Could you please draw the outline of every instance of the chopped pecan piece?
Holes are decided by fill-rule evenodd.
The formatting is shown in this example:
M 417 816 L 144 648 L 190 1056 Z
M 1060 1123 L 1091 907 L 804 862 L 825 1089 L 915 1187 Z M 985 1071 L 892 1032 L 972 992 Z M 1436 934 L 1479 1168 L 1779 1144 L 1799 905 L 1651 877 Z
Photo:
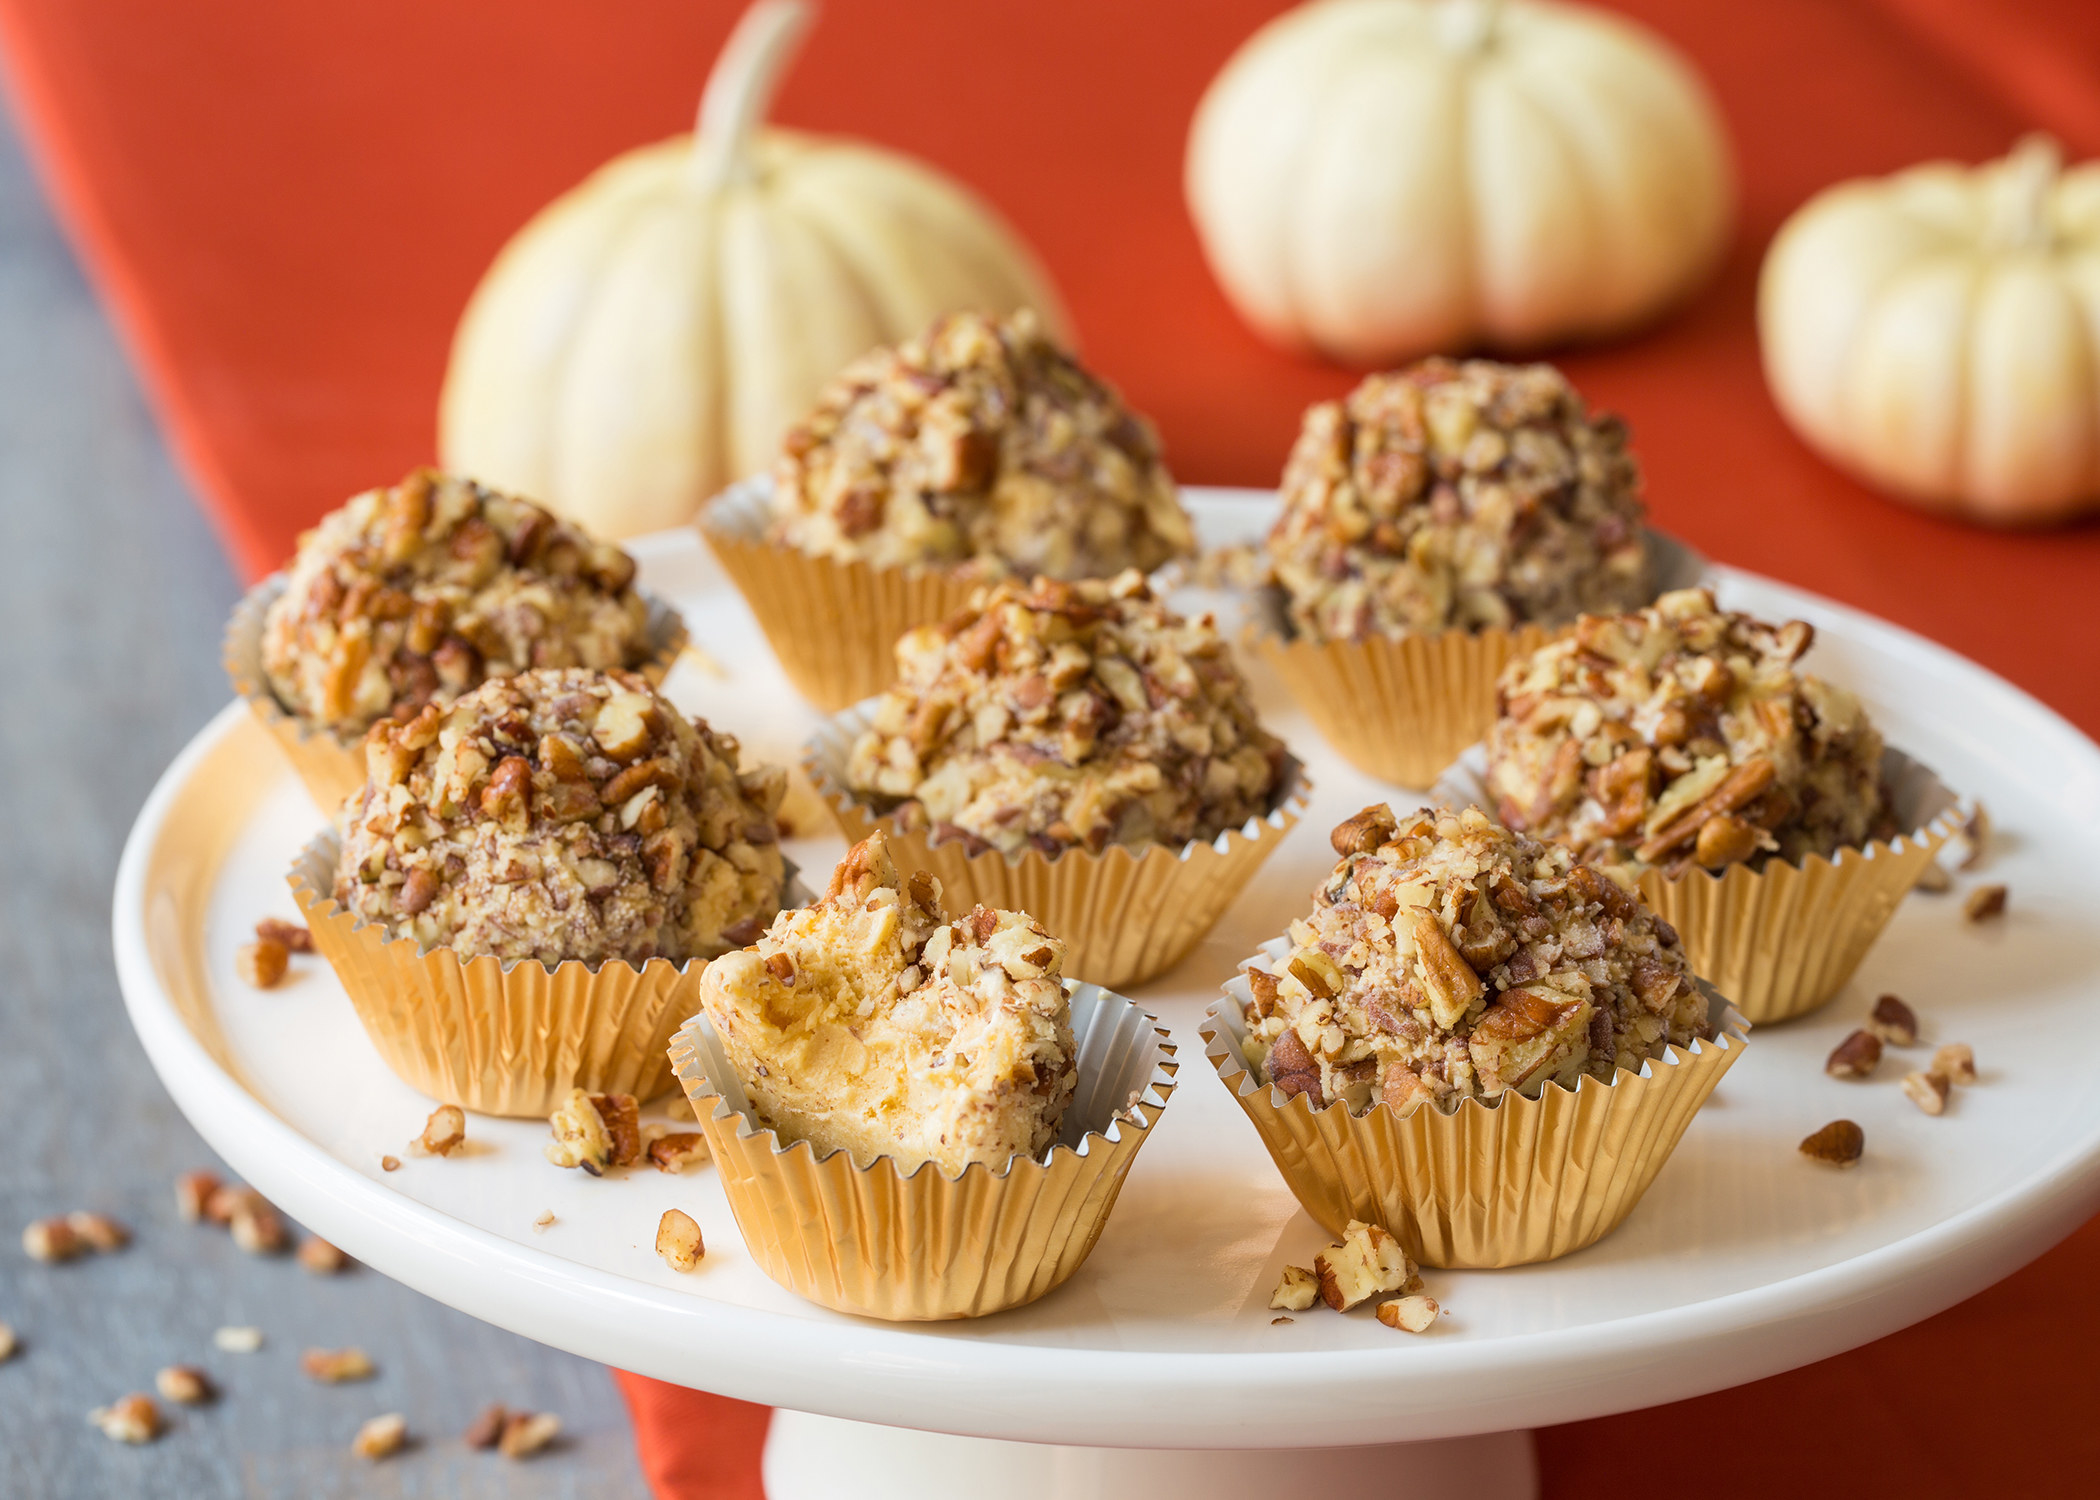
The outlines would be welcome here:
M 89 1421 L 111 1440 L 130 1444 L 143 1444 L 155 1440 L 163 1432 L 163 1421 L 158 1406 L 144 1393 L 132 1393 L 106 1406 L 89 1412 Z
M 1397 821 L 1389 805 L 1382 803 L 1368 806 L 1335 827 L 1331 834 L 1331 843 L 1337 854 L 1344 857 L 1374 852 L 1397 832 Z
M 406 1443 L 407 1431 L 405 1416 L 397 1412 L 383 1414 L 369 1419 L 362 1424 L 353 1438 L 352 1448 L 355 1455 L 374 1460 L 390 1456 L 400 1451 Z
M 66 1214 L 66 1224 L 85 1246 L 97 1252 L 107 1253 L 121 1250 L 130 1242 L 131 1234 L 126 1226 L 109 1216 L 90 1211 L 76 1210 Z
M 163 1398 L 183 1405 L 199 1405 L 209 1403 L 217 1393 L 207 1373 L 197 1367 L 189 1365 L 170 1365 L 158 1371 L 155 1378 L 156 1389 Z
M 1280 1034 L 1270 1049 L 1267 1064 L 1271 1082 L 1282 1091 L 1286 1099 L 1301 1094 L 1306 1094 L 1315 1110 L 1326 1105 L 1319 1069 L 1296 1032 L 1287 1030 Z
M 529 1413 L 517 1412 L 508 1415 L 501 1435 L 498 1440 L 498 1451 L 506 1458 L 519 1459 L 531 1456 L 543 1450 L 559 1435 L 562 1423 L 553 1413 Z
M 1485 992 L 1484 984 L 1447 936 L 1441 923 L 1431 912 L 1418 910 L 1413 913 L 1410 924 L 1422 970 L 1422 978 L 1432 1012 L 1439 1026 L 1453 1026 Z
M 1424 1333 L 1437 1321 L 1443 1310 L 1434 1298 L 1418 1294 L 1386 1301 L 1378 1306 L 1376 1313 L 1379 1322 L 1387 1327 L 1412 1333 Z
M 273 941 L 280 944 L 290 953 L 310 953 L 314 951 L 311 933 L 305 925 L 271 916 L 260 918 L 254 927 L 257 941 Z
M 458 1105 L 445 1104 L 432 1111 L 421 1134 L 410 1144 L 425 1154 L 448 1157 L 465 1145 L 466 1129 L 464 1112 Z
M 1418 1282 L 1416 1268 L 1398 1241 L 1381 1226 L 1353 1220 L 1347 1226 L 1342 1241 L 1322 1252 L 1314 1261 L 1321 1299 L 1332 1309 L 1345 1312 L 1380 1292 L 1410 1292 Z
M 1850 1167 L 1856 1165 L 1863 1155 L 1864 1137 L 1861 1127 L 1853 1121 L 1840 1119 L 1825 1125 L 1804 1139 L 1799 1146 L 1800 1153 L 1813 1160 L 1837 1167 Z
M 1865 1028 L 1886 1044 L 1901 1047 L 1914 1045 L 1918 1036 L 1918 1024 L 1916 1014 L 1901 998 L 1893 994 L 1883 994 L 1877 999 Z
M 509 1414 L 502 1404 L 491 1404 L 482 1410 L 464 1432 L 463 1440 L 469 1448 L 480 1450 L 494 1448 L 500 1439 Z
M 1882 1041 L 1868 1030 L 1854 1030 L 1831 1053 L 1826 1061 L 1826 1073 L 1833 1077 L 1858 1080 L 1871 1077 L 1878 1066 L 1882 1053 Z
M 289 951 L 285 944 L 275 939 L 259 939 L 239 948 L 235 957 L 236 974 L 245 984 L 257 989 L 272 989 L 283 980 L 288 970 Z
M 332 1275 L 343 1271 L 350 1263 L 349 1257 L 333 1244 L 317 1236 L 311 1236 L 301 1243 L 296 1254 L 297 1263 L 304 1269 L 316 1275 Z
M 205 1217 L 206 1205 L 223 1185 L 219 1176 L 208 1171 L 197 1170 L 181 1174 L 175 1181 L 175 1192 L 179 1217 L 186 1222 L 197 1222 Z
M 1964 915 L 1969 922 L 1978 923 L 2001 916 L 2007 908 L 2008 888 L 2003 884 L 1990 884 L 1975 887 L 1964 901 Z
M 1933 1074 L 1948 1079 L 1951 1083 L 1966 1086 L 1975 1084 L 1978 1076 L 1972 1048 L 1967 1043 L 1947 1043 L 1936 1050 L 1930 1069 Z
M 1316 1273 L 1303 1267 L 1286 1265 L 1279 1281 L 1272 1294 L 1270 1308 L 1291 1311 L 1308 1310 L 1320 1296 L 1320 1279 Z
M 660 1171 L 673 1174 L 682 1173 L 687 1167 L 707 1161 L 709 1150 L 704 1134 L 694 1131 L 663 1133 L 649 1142 L 646 1152 L 649 1162 Z
M 683 1273 L 693 1271 L 705 1254 L 701 1229 L 693 1218 L 680 1209 L 672 1208 L 664 1211 L 660 1219 L 655 1242 L 656 1252 L 672 1270 Z
M 1905 1094 L 1926 1114 L 1936 1116 L 1944 1111 L 1951 1086 L 1947 1076 L 1925 1071 L 1913 1071 L 1905 1075 L 1901 1085 Z
M 309 1348 L 302 1353 L 300 1363 L 302 1372 L 320 1383 L 334 1384 L 366 1380 L 377 1372 L 368 1356 L 360 1348 L 349 1347 L 335 1350 Z

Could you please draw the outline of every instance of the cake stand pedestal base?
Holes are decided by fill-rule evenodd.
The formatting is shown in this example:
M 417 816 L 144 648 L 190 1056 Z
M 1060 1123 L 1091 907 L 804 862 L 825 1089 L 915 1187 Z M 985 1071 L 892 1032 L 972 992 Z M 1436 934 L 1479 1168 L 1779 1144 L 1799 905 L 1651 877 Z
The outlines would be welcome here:
M 1431 1441 L 1354 1448 L 1198 1451 L 1068 1447 L 945 1435 L 777 1410 L 764 1449 L 763 1470 L 766 1500 L 1022 1500 L 1098 1500 L 1105 1496 L 1142 1496 L 1146 1500 L 1210 1500 L 1237 1495 L 1465 1496 L 1469 1500 L 1537 1500 L 1538 1478 L 1531 1434 L 1522 1431 Z

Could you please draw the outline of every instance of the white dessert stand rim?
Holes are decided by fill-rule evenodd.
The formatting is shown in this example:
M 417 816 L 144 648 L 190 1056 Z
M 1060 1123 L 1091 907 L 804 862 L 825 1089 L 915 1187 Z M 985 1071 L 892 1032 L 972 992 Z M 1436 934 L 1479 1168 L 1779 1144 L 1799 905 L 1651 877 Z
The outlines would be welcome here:
M 773 1405 L 852 1419 L 985 1437 L 1143 1447 L 1327 1446 L 1463 1436 L 1626 1409 L 1736 1383 L 1843 1351 L 1957 1302 L 2040 1253 L 2100 1207 L 2100 1129 L 2069 1137 L 2045 1163 L 1964 1211 L 1885 1246 L 1820 1269 L 1687 1305 L 1482 1341 L 1455 1336 L 1396 1340 L 1389 1346 L 1266 1352 L 1076 1348 L 1033 1342 L 931 1337 L 919 1327 L 786 1314 L 653 1286 L 518 1242 L 412 1200 L 327 1152 L 262 1103 L 215 1059 L 182 1018 L 156 974 L 146 938 L 148 857 L 190 777 L 248 712 L 236 701 L 204 728 L 161 777 L 127 841 L 114 894 L 113 942 L 130 1019 L 176 1103 L 224 1158 L 284 1209 L 378 1270 L 481 1318 L 609 1364 Z M 1857 637 L 1925 662 L 1956 681 L 1987 673 L 1941 647 L 1847 608 L 1789 589 Z M 2045 706 L 1992 679 L 2039 727 L 2072 739 L 2099 765 L 2100 752 Z M 1182 1037 L 1183 1091 L 1215 1087 L 1193 1036 Z M 634 545 L 644 560 L 691 544 L 681 533 Z M 714 1356 L 696 1379 L 695 1350 Z M 1778 587 L 1718 568 L 1719 577 Z

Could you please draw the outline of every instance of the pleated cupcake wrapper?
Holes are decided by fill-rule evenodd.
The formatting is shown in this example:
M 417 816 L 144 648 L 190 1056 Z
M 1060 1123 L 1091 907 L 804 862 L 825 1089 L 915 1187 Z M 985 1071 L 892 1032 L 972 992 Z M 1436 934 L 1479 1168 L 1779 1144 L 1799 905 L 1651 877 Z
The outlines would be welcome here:
M 1379 1224 L 1395 1235 L 1420 1264 L 1445 1268 L 1498 1268 L 1555 1259 L 1593 1244 L 1615 1229 L 1638 1204 L 1707 1097 L 1745 1049 L 1747 1026 L 1740 1014 L 1703 981 L 1717 1035 L 1684 1047 L 1670 1046 L 1635 1073 L 1621 1068 L 1611 1083 L 1585 1076 L 1573 1090 L 1549 1082 L 1537 1098 L 1464 1099 L 1450 1112 L 1423 1105 L 1402 1116 L 1381 1102 L 1356 1116 L 1341 1102 L 1316 1111 L 1304 1093 L 1285 1099 L 1278 1088 L 1261 1085 L 1244 1052 L 1249 986 L 1243 972 L 1211 1007 L 1201 1028 L 1207 1056 L 1255 1127 L 1279 1170 L 1305 1211 L 1339 1239 L 1351 1218 Z M 1268 968 L 1290 951 L 1287 939 L 1276 939 L 1251 961 Z
M 1318 642 L 1293 630 L 1279 589 L 1259 590 L 1245 643 L 1273 667 L 1322 736 L 1353 766 L 1376 779 L 1408 787 L 1427 787 L 1469 745 L 1481 739 L 1495 717 L 1495 681 L 1511 658 L 1541 648 L 1559 632 L 1530 624 L 1511 629 L 1450 630 L 1395 638 Z M 1648 532 L 1658 593 L 1696 585 L 1705 572 L 1705 559 L 1673 537 Z
M 1673 875 L 1651 868 L 1639 877 L 1646 903 L 1680 932 L 1691 966 L 1729 995 L 1748 1021 L 1762 1026 L 1805 1015 L 1828 1001 L 1847 983 L 1922 873 L 1969 815 L 1969 806 L 1925 767 L 1897 749 L 1884 752 L 1883 773 L 1901 836 L 1790 863 L 1772 859 L 1760 869 L 1737 863 L 1717 873 L 1694 867 Z M 1446 808 L 1476 804 L 1491 814 L 1496 802 L 1487 791 L 1485 748 L 1472 746 L 1433 788 L 1434 798 Z
M 1093 1249 L 1133 1161 L 1174 1090 L 1175 1049 L 1155 1020 L 1124 996 L 1068 979 L 1079 1078 L 1060 1140 L 1042 1161 L 1015 1157 L 998 1171 L 976 1162 L 954 1178 L 929 1161 L 908 1172 L 887 1155 L 860 1164 L 843 1148 L 819 1156 L 807 1140 L 786 1143 L 756 1115 L 705 1014 L 694 1014 L 671 1043 L 671 1063 L 697 1115 L 746 1246 L 760 1267 L 781 1286 L 825 1307 L 897 1322 L 977 1317 L 1035 1301 L 1072 1276 Z
M 960 840 L 933 841 L 927 830 L 901 831 L 896 820 L 859 802 L 848 789 L 845 771 L 855 742 L 871 724 L 878 700 L 871 699 L 828 719 L 805 747 L 804 766 L 850 844 L 881 828 L 901 869 L 935 874 L 951 909 L 975 905 L 1026 912 L 1067 944 L 1066 972 L 1111 987 L 1136 986 L 1174 967 L 1220 918 L 1307 808 L 1312 785 L 1294 758 L 1268 812 L 1207 842 L 1191 840 L 1179 848 L 1111 846 L 1097 854 L 1077 847 L 1052 857 L 1032 848 L 1012 857 L 994 849 L 971 854 Z
M 340 841 L 332 831 L 309 842 L 286 877 L 319 952 L 332 965 L 375 1048 L 400 1079 L 432 1098 L 492 1115 L 545 1118 L 576 1088 L 653 1098 L 674 1086 L 666 1048 L 695 1003 L 702 961 L 567 962 L 557 965 L 484 956 L 464 961 L 448 947 L 420 951 L 414 939 L 390 937 L 380 923 L 364 921 L 337 903 L 332 894 Z M 784 897 L 791 902 L 808 900 L 790 870 Z
M 222 661 L 234 689 L 281 747 L 321 811 L 333 818 L 346 799 L 364 786 L 366 771 L 362 735 L 346 737 L 285 710 L 271 687 L 263 664 L 263 640 L 266 612 L 287 585 L 286 575 L 279 571 L 262 580 L 241 599 L 229 621 L 222 640 Z M 644 592 L 648 613 L 649 659 L 636 670 L 654 685 L 660 685 L 686 647 L 689 634 L 679 613 L 663 601 Z
M 942 621 L 966 607 L 975 588 L 985 581 L 934 568 L 908 569 L 817 557 L 766 538 L 771 516 L 771 479 L 763 477 L 736 485 L 708 505 L 698 524 L 705 540 L 746 601 L 796 691 L 827 713 L 882 691 L 895 677 L 894 644 L 910 628 Z

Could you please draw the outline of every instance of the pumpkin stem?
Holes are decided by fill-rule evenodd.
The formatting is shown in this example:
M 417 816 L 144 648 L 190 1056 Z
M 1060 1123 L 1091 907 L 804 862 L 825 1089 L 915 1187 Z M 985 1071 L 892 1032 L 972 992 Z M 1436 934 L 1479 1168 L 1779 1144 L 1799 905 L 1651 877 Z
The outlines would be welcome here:
M 764 117 L 787 61 L 815 15 L 807 0 L 759 0 L 744 12 L 713 66 L 699 106 L 692 159 L 692 178 L 702 189 L 713 190 L 750 179 L 756 171 L 749 146 L 757 123 Z
M 2045 250 L 2052 241 L 2051 202 L 2062 168 L 2062 147 L 2052 136 L 2038 132 L 2022 138 L 2001 165 L 2001 181 L 1991 239 L 2008 249 Z
M 1440 19 L 1441 39 L 1448 50 L 1465 56 L 1487 51 L 1494 45 L 1505 0 L 1446 0 Z

